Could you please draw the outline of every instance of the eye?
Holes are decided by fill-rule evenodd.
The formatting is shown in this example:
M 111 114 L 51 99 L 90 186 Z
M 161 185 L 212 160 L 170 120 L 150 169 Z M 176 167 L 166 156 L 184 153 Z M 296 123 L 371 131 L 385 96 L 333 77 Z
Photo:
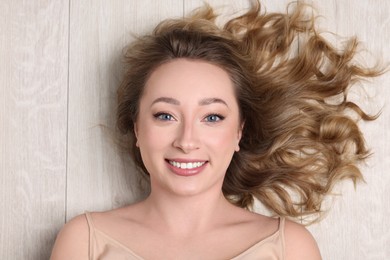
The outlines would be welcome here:
M 211 114 L 205 117 L 205 119 L 206 122 L 217 122 L 223 120 L 224 118 L 223 116 L 216 114 Z
M 174 117 L 171 115 L 167 113 L 159 113 L 152 115 L 157 119 L 163 121 L 170 121 L 174 120 Z

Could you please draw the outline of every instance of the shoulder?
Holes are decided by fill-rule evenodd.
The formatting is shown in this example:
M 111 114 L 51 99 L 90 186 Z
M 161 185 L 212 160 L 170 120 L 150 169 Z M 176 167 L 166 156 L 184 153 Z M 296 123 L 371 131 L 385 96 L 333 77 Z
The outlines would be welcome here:
M 302 260 L 308 259 L 313 260 L 320 260 L 321 256 L 317 244 L 315 240 L 309 231 L 303 226 L 294 222 L 285 219 L 284 238 L 285 236 L 285 260 L 293 260 L 297 259 Z
M 66 223 L 57 236 L 50 260 L 75 259 L 75 260 L 82 259 L 88 259 L 89 243 L 89 228 L 85 213 L 74 218 L 70 222 Z

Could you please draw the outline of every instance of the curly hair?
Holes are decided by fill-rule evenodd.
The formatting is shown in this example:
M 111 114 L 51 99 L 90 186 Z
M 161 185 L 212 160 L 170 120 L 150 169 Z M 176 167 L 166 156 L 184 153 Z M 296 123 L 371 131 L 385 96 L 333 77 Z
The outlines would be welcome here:
M 239 152 L 235 153 L 226 173 L 222 189 L 225 196 L 234 204 L 244 208 L 251 208 L 255 197 L 276 215 L 295 217 L 320 213 L 323 198 L 331 192 L 334 185 L 345 178 L 355 182 L 364 179 L 357 165 L 370 155 L 357 122 L 361 120 L 373 120 L 377 117 L 368 115 L 356 104 L 347 99 L 349 88 L 359 80 L 380 75 L 382 71 L 377 68 L 364 68 L 353 61 L 359 43 L 354 37 L 348 40 L 342 50 L 338 50 L 318 33 L 311 7 L 297 3 L 288 6 L 286 13 L 264 13 L 258 0 L 246 13 L 228 21 L 220 27 L 216 22 L 217 16 L 209 5 L 196 10 L 186 18 L 165 20 L 158 25 L 151 34 L 138 37 L 127 49 L 125 55 L 126 73 L 118 91 L 117 126 L 138 167 L 148 176 L 139 151 L 135 144 L 134 123 L 137 119 L 140 98 L 147 79 L 157 67 L 174 59 L 181 58 L 205 61 L 218 66 L 227 71 L 234 85 L 244 127 Z

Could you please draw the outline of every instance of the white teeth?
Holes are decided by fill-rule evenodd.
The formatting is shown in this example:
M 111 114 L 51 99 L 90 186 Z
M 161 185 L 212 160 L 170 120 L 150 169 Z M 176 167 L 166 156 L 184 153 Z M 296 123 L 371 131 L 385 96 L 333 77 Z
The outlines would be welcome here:
M 197 168 L 203 165 L 204 164 L 206 163 L 204 162 L 193 162 L 185 163 L 181 163 L 174 161 L 169 161 L 169 163 L 175 167 L 183 169 L 190 169 Z

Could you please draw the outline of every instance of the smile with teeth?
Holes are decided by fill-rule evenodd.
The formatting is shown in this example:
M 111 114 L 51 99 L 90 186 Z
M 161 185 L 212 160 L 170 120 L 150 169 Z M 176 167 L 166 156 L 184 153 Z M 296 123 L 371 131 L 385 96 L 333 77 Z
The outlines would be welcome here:
M 200 167 L 206 163 L 204 162 L 191 162 L 185 163 L 183 162 L 169 161 L 170 164 L 175 167 L 182 169 L 192 169 Z

